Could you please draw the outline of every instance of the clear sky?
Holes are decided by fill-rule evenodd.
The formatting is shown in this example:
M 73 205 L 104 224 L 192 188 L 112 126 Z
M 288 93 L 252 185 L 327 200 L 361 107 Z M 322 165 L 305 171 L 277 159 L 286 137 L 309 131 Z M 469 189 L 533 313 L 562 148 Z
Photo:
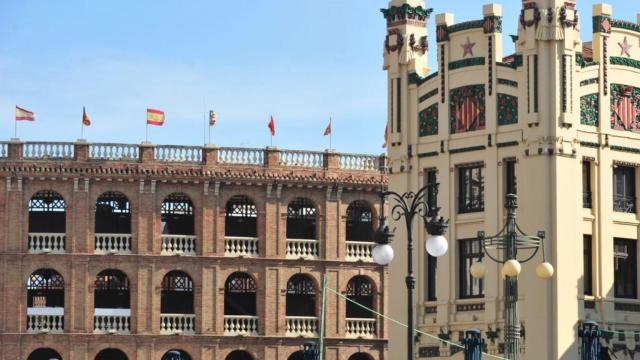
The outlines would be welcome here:
M 162 127 L 150 127 L 149 140 L 159 144 L 200 144 L 204 142 L 204 114 L 210 109 L 216 110 L 219 121 L 214 130 L 213 142 L 220 146 L 264 147 L 269 144 L 267 123 L 270 113 L 276 117 L 277 135 L 273 143 L 281 148 L 320 150 L 328 148 L 328 137 L 321 136 L 329 117 L 333 116 L 333 147 L 344 152 L 380 153 L 386 117 L 386 75 L 381 68 L 385 23 L 379 9 L 387 5 L 387 0 L 261 0 L 241 1 L 195 0 L 184 1 L 118 0 L 101 1 L 81 0 L 48 1 L 42 0 L 0 0 L 0 140 L 13 137 L 14 105 L 20 105 L 36 112 L 36 123 L 19 123 L 19 137 L 25 140 L 73 141 L 79 137 L 82 106 L 86 107 L 94 123 L 84 132 L 89 141 L 138 143 L 144 139 L 146 107 L 154 107 L 166 111 L 166 124 Z M 433 0 L 426 4 L 437 12 L 454 12 L 456 22 L 482 18 L 483 0 Z M 505 54 L 514 48 L 506 35 L 515 33 L 520 0 L 504 0 Z M 614 17 L 635 21 L 640 5 L 637 0 L 613 0 Z M 579 0 L 583 39 L 590 39 L 592 1 Z M 435 20 L 433 15 L 428 25 L 431 49 L 435 48 Z

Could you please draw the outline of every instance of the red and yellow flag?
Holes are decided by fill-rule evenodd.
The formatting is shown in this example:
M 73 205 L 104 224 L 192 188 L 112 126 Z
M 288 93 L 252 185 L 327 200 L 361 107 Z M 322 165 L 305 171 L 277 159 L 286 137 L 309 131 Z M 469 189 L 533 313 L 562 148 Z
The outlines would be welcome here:
M 15 120 L 18 121 L 35 121 L 35 113 L 31 111 L 16 106 L 15 113 Z
M 269 131 L 270 129 L 271 136 L 275 136 L 276 130 L 275 125 L 275 121 L 272 115 L 268 124 Z
M 165 116 L 164 112 L 156 109 L 147 108 L 147 124 L 152 125 L 158 126 L 162 126 L 164 122 L 165 118 Z
M 83 107 L 82 125 L 83 124 L 85 126 L 89 126 L 91 125 L 91 121 L 89 117 L 86 112 L 85 107 Z

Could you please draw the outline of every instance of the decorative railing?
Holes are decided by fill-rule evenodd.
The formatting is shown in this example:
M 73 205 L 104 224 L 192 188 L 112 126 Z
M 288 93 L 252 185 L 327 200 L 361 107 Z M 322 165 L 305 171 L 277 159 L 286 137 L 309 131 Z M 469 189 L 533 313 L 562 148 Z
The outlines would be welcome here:
M 66 233 L 28 233 L 28 253 L 64 253 L 65 251 Z
M 287 166 L 298 167 L 303 167 L 322 168 L 324 161 L 324 154 L 321 152 L 306 151 L 288 150 L 280 150 L 280 161 L 281 165 Z
M 345 331 L 346 333 L 346 337 L 353 338 L 374 338 L 376 335 L 376 319 L 354 318 L 347 318 Z
M 64 315 L 29 315 L 28 313 L 27 318 L 27 329 L 26 329 L 28 333 L 64 333 Z
M 7 158 L 8 156 L 8 143 L 6 142 L 0 142 L 0 158 Z
M 162 241 L 161 254 L 164 255 L 196 255 L 196 236 L 192 235 L 168 235 L 164 234 L 160 236 Z
M 582 194 L 583 204 L 583 208 L 592 208 L 592 193 L 590 192 L 583 192 Z
M 286 336 L 291 336 L 295 337 L 300 336 L 306 336 L 311 337 L 318 336 L 318 318 L 316 317 L 290 316 L 286 316 Z
M 259 165 L 264 165 L 264 149 L 254 148 L 237 148 L 230 147 L 226 148 L 218 148 L 218 162 L 225 164 Z
M 155 159 L 159 161 L 174 162 L 194 162 L 198 163 L 202 161 L 202 148 L 198 146 L 189 146 L 167 145 L 159 145 L 155 147 Z
M 613 209 L 618 212 L 635 213 L 636 211 L 636 200 L 634 196 L 614 195 L 613 198 Z
M 138 145 L 130 144 L 108 143 L 94 143 L 89 145 L 89 158 L 99 160 L 138 160 L 139 156 L 139 149 Z
M 99 254 L 130 254 L 132 251 L 131 243 L 132 235 L 130 234 L 119 234 L 97 233 L 95 236 L 95 248 L 94 253 Z
M 195 334 L 195 314 L 160 314 L 160 334 Z
M 294 259 L 304 258 L 307 259 L 316 259 L 319 255 L 319 245 L 317 240 L 299 239 L 286 239 L 286 254 L 287 258 Z
M 348 241 L 346 241 L 346 260 L 351 261 L 356 261 L 373 262 L 372 252 L 377 243 L 373 242 Z
M 369 171 L 373 170 L 377 170 L 380 168 L 379 163 L 379 157 L 377 156 L 361 154 L 339 154 L 339 165 L 340 169 L 351 170 L 365 170 Z
M 94 315 L 94 333 L 128 334 L 130 331 L 130 315 Z
M 259 251 L 258 238 L 250 237 L 239 237 L 225 236 L 225 246 L 224 250 L 225 252 L 225 256 L 233 256 L 254 257 L 259 255 Z
M 258 335 L 258 316 L 231 315 L 224 315 L 224 335 L 237 335 L 254 336 Z
M 74 143 L 56 142 L 25 142 L 23 145 L 23 157 L 27 159 L 74 159 Z

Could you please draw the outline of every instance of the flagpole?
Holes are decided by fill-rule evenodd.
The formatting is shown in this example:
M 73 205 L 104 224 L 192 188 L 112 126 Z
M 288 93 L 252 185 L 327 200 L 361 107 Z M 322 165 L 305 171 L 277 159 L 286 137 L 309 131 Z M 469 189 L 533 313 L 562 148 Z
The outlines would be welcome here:
M 17 119 L 14 119 L 14 138 L 17 138 Z
M 145 136 L 145 143 L 149 142 L 148 141 L 148 122 L 146 123 Z
M 333 149 L 332 148 L 332 118 L 330 115 L 330 125 L 329 123 L 330 131 L 329 135 L 330 139 L 330 143 L 329 150 Z
M 85 109 L 83 106 L 83 116 L 81 122 L 81 134 L 80 139 L 83 139 L 84 122 L 85 110 Z

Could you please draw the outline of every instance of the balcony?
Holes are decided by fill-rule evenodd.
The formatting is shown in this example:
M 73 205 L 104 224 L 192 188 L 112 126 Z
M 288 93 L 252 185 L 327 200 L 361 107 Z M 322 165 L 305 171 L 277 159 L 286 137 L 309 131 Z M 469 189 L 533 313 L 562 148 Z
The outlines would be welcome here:
M 192 256 L 196 255 L 196 235 L 171 235 L 163 234 L 161 237 L 162 241 L 162 245 L 161 252 L 162 255 L 183 255 Z
M 114 309 L 96 308 L 94 315 L 94 333 L 99 334 L 129 334 L 130 332 L 131 314 L 130 309 Z
M 160 334 L 195 334 L 195 314 L 160 314 Z
M 95 245 L 94 254 L 132 254 L 132 244 L 131 246 L 132 234 L 114 234 L 103 233 L 99 234 L 95 234 Z
M 40 233 L 30 232 L 28 235 L 28 253 L 65 253 L 66 233 Z
M 286 316 L 286 336 L 291 337 L 318 337 L 318 317 L 296 316 Z
M 64 333 L 64 308 L 60 307 L 29 307 L 27 310 L 27 333 Z
M 319 255 L 319 246 L 317 240 L 301 239 L 286 239 L 286 257 L 289 259 L 317 259 Z
M 346 241 L 346 261 L 356 261 L 371 262 L 373 261 L 372 254 L 373 249 L 377 244 L 373 242 L 353 241 Z
M 346 318 L 346 327 L 345 329 L 346 337 L 351 338 L 366 338 L 368 339 L 376 337 L 376 319 L 362 318 Z
M 256 237 L 245 237 L 229 236 L 225 236 L 225 247 L 224 252 L 225 256 L 230 257 L 256 257 L 259 255 L 258 238 Z
M 232 315 L 224 315 L 224 335 L 233 336 L 237 335 L 246 336 L 258 336 L 258 316 Z
M 583 208 L 588 209 L 586 208 L 591 209 L 592 207 L 592 193 L 590 192 L 583 192 L 582 194 L 582 198 Z
M 613 207 L 614 211 L 618 212 L 635 213 L 636 211 L 636 200 L 634 196 L 618 195 L 613 195 Z

